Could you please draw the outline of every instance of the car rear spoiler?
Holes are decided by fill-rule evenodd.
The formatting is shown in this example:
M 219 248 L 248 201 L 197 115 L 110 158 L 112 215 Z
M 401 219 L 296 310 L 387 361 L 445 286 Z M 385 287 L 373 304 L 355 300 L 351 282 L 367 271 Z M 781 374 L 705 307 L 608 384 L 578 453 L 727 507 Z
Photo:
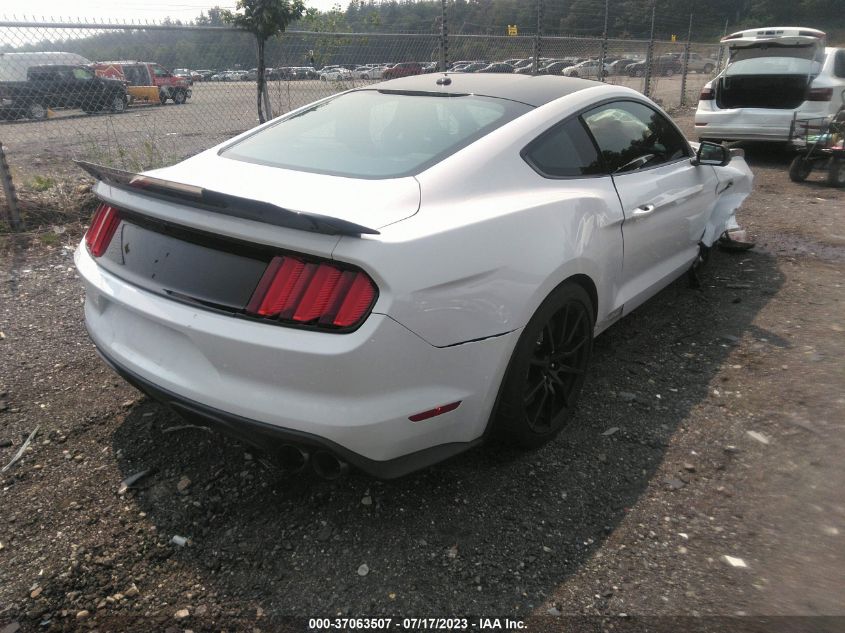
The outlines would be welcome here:
M 380 231 L 341 219 L 289 210 L 266 202 L 213 191 L 200 187 L 130 172 L 83 161 L 75 160 L 78 166 L 96 179 L 114 187 L 154 198 L 177 202 L 216 213 L 288 228 L 331 235 L 361 236 L 365 234 L 378 235 Z

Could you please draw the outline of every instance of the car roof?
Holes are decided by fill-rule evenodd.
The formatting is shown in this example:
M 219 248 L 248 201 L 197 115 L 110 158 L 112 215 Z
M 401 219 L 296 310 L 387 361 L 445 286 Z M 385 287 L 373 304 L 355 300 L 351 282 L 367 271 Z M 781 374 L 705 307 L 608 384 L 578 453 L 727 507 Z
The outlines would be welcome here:
M 495 74 L 435 73 L 401 78 L 379 83 L 365 88 L 371 89 L 409 92 L 455 95 L 470 94 L 499 98 L 515 101 L 538 107 L 562 97 L 600 84 L 593 81 L 578 78 L 542 75 L 535 76 L 514 74 L 499 75 Z M 451 82 L 446 85 L 437 82 L 447 77 Z

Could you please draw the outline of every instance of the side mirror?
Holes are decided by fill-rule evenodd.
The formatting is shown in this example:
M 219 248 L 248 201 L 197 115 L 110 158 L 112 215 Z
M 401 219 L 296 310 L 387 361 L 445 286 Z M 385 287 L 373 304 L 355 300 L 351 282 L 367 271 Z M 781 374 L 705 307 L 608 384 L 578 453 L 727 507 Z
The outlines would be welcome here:
M 731 161 L 731 156 L 730 149 L 722 145 L 707 141 L 702 141 L 697 152 L 693 163 L 696 165 L 702 165 L 725 166 Z

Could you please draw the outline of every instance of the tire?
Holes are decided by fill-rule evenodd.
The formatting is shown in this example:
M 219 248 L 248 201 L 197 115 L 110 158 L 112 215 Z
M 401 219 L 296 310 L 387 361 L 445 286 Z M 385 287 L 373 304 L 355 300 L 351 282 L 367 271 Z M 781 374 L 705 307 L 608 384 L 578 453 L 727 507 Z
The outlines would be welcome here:
M 174 92 L 173 97 L 174 104 L 180 105 L 185 103 L 187 99 L 186 91 L 182 90 L 178 90 Z
M 27 107 L 27 114 L 29 118 L 37 120 L 43 120 L 47 118 L 48 114 L 48 109 L 40 103 L 36 102 L 31 104 Z
M 632 77 L 644 77 L 645 73 L 645 71 L 640 69 L 636 69 L 633 73 Z
M 789 174 L 790 179 L 794 182 L 804 182 L 811 172 L 813 166 L 812 161 L 801 155 L 796 155 L 790 165 Z
M 525 327 L 515 347 L 500 389 L 496 407 L 491 422 L 493 435 L 499 439 L 526 448 L 536 448 L 554 438 L 570 420 L 583 384 L 592 349 L 594 320 L 592 302 L 584 289 L 572 282 L 565 282 L 556 288 L 543 302 Z M 567 360 L 567 365 L 562 365 L 561 360 Z
M 360 78 L 363 80 L 369 80 L 370 78 L 371 77 L 367 74 L 362 74 Z
M 163 105 L 167 103 L 168 97 L 166 93 L 162 92 L 160 92 L 159 97 L 160 104 Z
M 664 77 L 672 77 L 675 73 L 673 69 L 671 68 L 666 68 L 662 73 Z
M 714 68 L 712 64 L 706 64 L 703 69 L 703 73 L 708 75 L 712 73 Z
M 112 100 L 109 106 L 110 111 L 114 113 L 121 113 L 125 111 L 127 106 L 125 97 L 122 95 L 115 95 Z
M 828 164 L 828 185 L 835 187 L 841 187 L 845 186 L 845 159 L 831 158 Z
M 574 78 L 578 78 L 579 76 L 577 72 L 573 72 L 569 74 L 569 76 Z

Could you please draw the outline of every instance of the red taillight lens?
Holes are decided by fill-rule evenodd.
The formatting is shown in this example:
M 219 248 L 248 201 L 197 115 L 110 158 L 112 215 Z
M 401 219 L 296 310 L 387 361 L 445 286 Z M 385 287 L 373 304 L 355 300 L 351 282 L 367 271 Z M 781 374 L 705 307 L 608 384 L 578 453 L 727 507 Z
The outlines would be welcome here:
M 85 236 L 85 241 L 86 245 L 94 257 L 99 257 L 103 255 L 108 247 L 110 242 L 114 235 L 121 219 L 117 210 L 109 205 L 101 203 L 97 208 L 92 219 L 91 224 Z
M 376 295 L 376 288 L 371 279 L 363 272 L 345 269 L 334 264 L 306 262 L 296 257 L 288 256 L 276 256 L 268 265 L 246 308 L 248 314 L 303 324 L 311 324 L 331 328 L 347 328 L 359 324 L 369 312 Z
M 699 98 L 700 101 L 709 101 L 715 99 L 715 90 L 710 87 L 706 87 L 701 90 Z
M 807 101 L 831 101 L 833 96 L 833 88 L 812 88 L 808 90 L 807 97 Z

